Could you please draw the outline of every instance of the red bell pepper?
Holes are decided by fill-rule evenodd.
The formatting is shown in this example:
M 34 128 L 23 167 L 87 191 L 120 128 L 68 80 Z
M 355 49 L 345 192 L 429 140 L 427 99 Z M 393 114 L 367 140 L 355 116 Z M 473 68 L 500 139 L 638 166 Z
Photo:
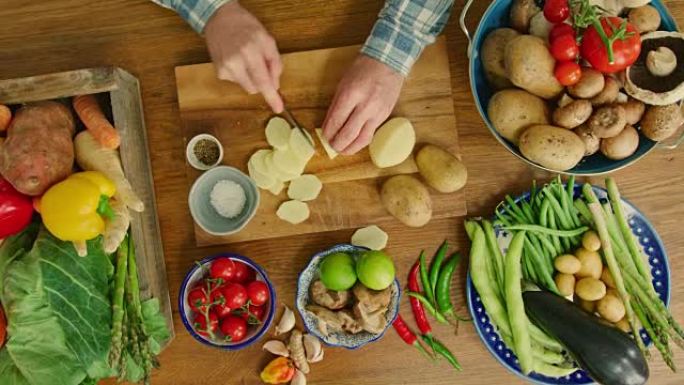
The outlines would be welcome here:
M 11 184 L 4 179 L 0 177 L 0 239 L 13 235 L 20 232 L 30 224 L 33 213 L 33 207 L 31 198 L 18 192 Z

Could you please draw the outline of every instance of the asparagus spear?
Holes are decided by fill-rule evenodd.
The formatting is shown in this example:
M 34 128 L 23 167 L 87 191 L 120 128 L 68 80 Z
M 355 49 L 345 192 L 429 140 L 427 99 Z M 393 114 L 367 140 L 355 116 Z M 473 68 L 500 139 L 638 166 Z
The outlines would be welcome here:
M 117 251 L 117 266 L 115 278 L 115 287 L 112 302 L 112 337 L 110 354 L 109 358 L 111 367 L 117 370 L 121 359 L 122 352 L 123 326 L 124 312 L 125 314 L 124 303 L 125 287 L 127 268 L 129 256 L 129 245 L 130 239 L 127 235 Z

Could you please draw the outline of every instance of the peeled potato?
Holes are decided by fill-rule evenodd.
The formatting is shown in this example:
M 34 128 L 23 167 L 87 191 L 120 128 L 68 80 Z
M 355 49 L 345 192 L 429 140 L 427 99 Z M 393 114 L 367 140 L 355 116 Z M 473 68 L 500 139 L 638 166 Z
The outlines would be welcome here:
M 307 204 L 303 202 L 295 200 L 291 200 L 285 202 L 281 204 L 276 213 L 279 218 L 292 224 L 298 224 L 304 221 L 309 218 L 310 212 Z
M 259 150 L 253 154 L 248 162 L 248 171 L 250 176 L 261 189 L 270 189 L 275 182 L 275 178 L 269 172 L 264 159 L 270 154 L 271 150 Z
M 307 138 L 312 141 L 310 143 L 302 132 L 298 129 L 294 129 L 291 134 L 289 139 L 289 143 L 290 151 L 294 153 L 301 159 L 306 162 L 311 159 L 315 153 L 315 150 L 311 143 L 313 143 L 312 137 Z
M 280 181 L 286 182 L 290 181 L 300 176 L 296 173 L 284 172 L 275 166 L 273 159 L 275 154 L 271 153 L 266 156 L 264 160 L 268 174 L 275 179 L 282 180 Z
M 327 140 L 323 134 L 323 130 L 320 128 L 316 128 L 315 131 L 326 153 L 331 160 L 338 156 L 338 152 L 332 148 Z
M 372 250 L 381 250 L 385 248 L 388 240 L 388 235 L 376 225 L 372 225 L 357 230 L 352 236 L 351 241 L 353 245 L 366 247 Z
M 293 131 L 287 120 L 277 116 L 270 119 L 267 124 L 265 131 L 267 141 L 272 147 L 283 150 L 289 146 L 290 136 Z
M 291 147 L 290 149 L 286 150 L 275 150 L 273 153 L 273 164 L 275 168 L 280 172 L 286 175 L 294 175 L 298 176 L 302 174 L 305 166 L 307 162 L 299 157 L 293 150 Z
M 307 174 L 292 180 L 288 189 L 288 198 L 301 201 L 309 201 L 317 198 L 322 188 L 322 184 L 319 178 L 314 175 Z
M 372 161 L 377 167 L 382 168 L 392 167 L 401 163 L 411 155 L 414 147 L 416 138 L 414 129 L 410 121 L 405 118 L 393 118 L 388 121 L 377 130 L 369 146 L 369 150 Z

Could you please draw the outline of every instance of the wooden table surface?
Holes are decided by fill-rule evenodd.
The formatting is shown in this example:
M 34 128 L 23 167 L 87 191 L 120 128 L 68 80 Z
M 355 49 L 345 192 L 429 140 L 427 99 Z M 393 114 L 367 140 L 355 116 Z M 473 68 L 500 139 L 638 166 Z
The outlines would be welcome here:
M 184 163 L 184 141 L 181 135 L 173 68 L 178 65 L 209 61 L 204 42 L 175 14 L 144 0 L 62 0 L 40 1 L 4 0 L 0 12 L 0 78 L 13 78 L 87 67 L 114 65 L 123 67 L 138 77 L 141 83 L 171 297 L 174 304 L 183 275 L 201 257 L 221 251 L 231 251 L 250 256 L 263 265 L 275 282 L 280 300 L 292 305 L 296 276 L 312 253 L 331 244 L 348 241 L 351 230 L 205 248 L 195 248 L 192 223 L 186 201 L 188 191 Z M 454 337 L 447 328 L 437 328 L 436 334 L 457 354 L 466 371 L 457 375 L 443 362 L 432 366 L 391 332 L 382 340 L 357 351 L 328 349 L 324 361 L 314 365 L 308 379 L 311 384 L 482 384 L 523 383 L 494 360 L 480 342 L 472 326 L 467 325 Z M 469 215 L 488 215 L 504 193 L 522 191 L 535 178 L 547 177 L 531 170 L 497 143 L 480 119 L 468 88 L 466 41 L 457 28 L 457 16 L 464 2 L 457 1 L 447 30 L 454 101 L 463 157 L 471 175 L 466 190 Z M 382 4 L 382 0 L 244 0 L 243 4 L 260 18 L 277 39 L 282 52 L 341 46 L 362 43 Z M 656 150 L 636 165 L 615 174 L 624 194 L 649 217 L 659 232 L 669 252 L 672 274 L 672 312 L 680 321 L 684 321 L 684 241 L 680 228 L 684 214 L 684 158 L 681 151 Z M 161 356 L 162 369 L 153 375 L 153 384 L 258 384 L 258 371 L 271 359 L 258 345 L 237 353 L 219 351 L 200 345 L 187 335 L 175 311 L 176 339 Z M 390 236 L 389 253 L 394 256 L 399 276 L 404 277 L 421 248 L 434 248 L 445 238 L 465 252 L 469 248 L 461 225 L 463 218 L 433 221 L 423 229 L 409 229 L 397 224 L 386 229 Z M 682 384 L 684 375 L 671 373 L 657 356 L 651 363 L 651 384 Z M 684 25 L 684 0 L 666 1 L 680 24 Z M 474 28 L 488 1 L 477 1 L 468 23 Z M 684 351 L 676 350 L 676 364 L 684 368 Z M 460 304 L 464 304 L 464 291 L 454 293 Z M 402 312 L 411 319 L 405 302 Z

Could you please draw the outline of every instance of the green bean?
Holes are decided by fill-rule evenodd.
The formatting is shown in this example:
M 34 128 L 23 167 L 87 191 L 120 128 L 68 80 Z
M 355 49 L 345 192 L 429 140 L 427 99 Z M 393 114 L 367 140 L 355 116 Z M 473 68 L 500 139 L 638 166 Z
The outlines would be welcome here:
M 590 229 L 585 226 L 570 230 L 557 230 L 551 229 L 537 225 L 524 224 L 520 224 L 516 225 L 504 227 L 505 230 L 514 231 L 529 231 L 543 234 L 554 235 L 560 237 L 572 237 L 580 235 Z
M 532 343 L 532 350 L 535 361 L 541 361 L 545 363 L 554 365 L 558 364 L 562 364 L 568 361 L 566 359 L 561 353 L 546 349 L 541 346 Z
M 538 223 L 543 227 L 547 227 L 548 220 L 549 202 L 545 199 L 541 205 Z
M 538 373 L 548 377 L 553 377 L 555 378 L 568 376 L 578 370 L 576 367 L 562 367 L 548 364 L 537 359 L 534 363 L 533 370 Z
M 474 221 L 468 220 L 464 221 L 464 227 L 469 238 L 472 241 L 474 237 L 475 228 L 480 226 Z
M 530 223 L 533 219 L 528 217 L 527 216 L 524 212 L 518 205 L 510 196 L 511 195 L 506 195 L 505 199 L 508 204 L 508 208 L 509 207 L 522 219 L 520 222 Z
M 562 229 L 565 230 L 572 228 L 571 224 L 569 222 L 569 218 L 566 217 L 564 212 L 560 204 L 551 191 L 547 187 L 543 191 L 550 203 L 550 207 L 556 215 L 559 220 L 559 224 Z
M 454 305 L 451 299 L 451 284 L 453 280 L 453 276 L 461 257 L 459 253 L 454 253 L 439 271 L 435 292 L 437 305 L 440 312 L 447 317 L 452 317 L 454 314 Z
M 448 246 L 448 242 L 445 240 L 440 247 L 434 257 L 432 263 L 429 274 L 429 281 L 433 292 L 436 297 L 436 291 L 437 281 L 440 269 L 443 261 L 445 257 Z
M 521 272 L 521 255 L 525 239 L 526 239 L 524 230 L 515 234 L 507 252 L 505 263 L 505 295 L 509 321 L 511 327 L 515 351 L 519 361 L 522 372 L 527 375 L 533 370 L 534 362 L 531 346 L 531 341 L 522 297 L 521 284 L 522 275 Z
M 528 326 L 530 331 L 530 335 L 533 341 L 547 349 L 555 351 L 560 352 L 564 350 L 563 346 L 557 341 L 548 335 L 542 330 L 530 321 L 528 321 Z
M 489 261 L 493 260 L 497 279 L 498 292 L 502 294 L 504 285 L 504 258 L 498 245 L 492 224 L 488 220 L 483 220 L 482 225 L 490 255 L 494 258 L 490 258 Z
M 435 299 L 429 279 L 428 274 L 427 265 L 424 251 L 422 250 L 419 258 L 420 264 L 420 271 L 421 283 L 426 297 L 431 304 L 435 305 Z
M 543 283 L 543 286 L 554 293 L 559 294 L 555 282 L 552 277 L 551 265 L 547 264 L 538 253 L 536 249 L 532 246 L 529 240 L 525 236 L 524 244 L 532 256 L 535 263 L 534 265 L 538 279 L 537 283 Z M 509 245 L 509 253 L 511 247 L 513 247 Z
M 534 258 L 530 256 L 531 252 L 527 248 L 523 248 L 523 266 L 527 271 L 531 281 L 537 283 L 535 282 L 539 282 L 539 278 L 536 271 L 534 263 Z

